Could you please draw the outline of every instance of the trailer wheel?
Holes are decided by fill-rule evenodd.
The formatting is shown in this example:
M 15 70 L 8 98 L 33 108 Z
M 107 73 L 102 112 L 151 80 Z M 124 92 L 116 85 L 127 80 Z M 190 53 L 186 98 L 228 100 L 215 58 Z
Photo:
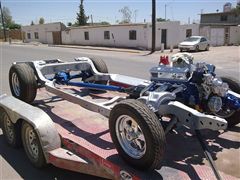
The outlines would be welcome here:
M 157 117 L 146 105 L 139 101 L 132 99 L 122 101 L 116 105 L 115 105 L 110 114 L 109 123 L 110 133 L 113 141 L 118 152 L 122 157 L 125 161 L 137 168 L 147 170 L 160 169 L 161 165 L 161 160 L 164 154 L 166 143 L 165 134 L 160 122 Z
M 100 58 L 94 57 L 89 58 L 91 59 L 94 65 L 98 72 L 99 71 L 101 73 L 108 73 L 108 69 L 106 63 Z M 108 81 L 96 81 L 93 83 L 100 84 L 107 84 Z
M 9 82 L 12 95 L 17 98 L 27 103 L 32 103 L 34 100 L 36 96 L 37 90 L 37 83 L 35 77 L 34 71 L 33 70 L 28 64 L 22 63 L 20 64 L 15 64 L 11 66 L 9 73 Z
M 21 146 L 21 131 L 20 127 L 16 124 L 12 123 L 12 122 L 9 117 L 7 113 L 3 110 L 1 110 L 1 125 L 3 132 L 3 134 L 4 138 L 8 145 L 10 145 L 12 147 L 17 148 Z
M 228 109 L 224 110 L 221 110 L 215 114 L 218 116 L 226 119 L 228 123 L 228 127 L 232 127 L 239 123 L 240 123 L 240 110 L 236 111 Z M 228 83 L 230 89 L 239 94 L 240 94 L 240 82 L 237 80 L 233 78 L 229 77 L 221 77 L 222 81 Z
M 40 168 L 45 166 L 46 164 L 46 162 L 41 145 L 39 139 L 38 135 L 32 126 L 26 122 L 23 122 L 22 126 L 21 137 L 22 135 L 22 140 L 25 152 L 31 163 L 36 167 Z

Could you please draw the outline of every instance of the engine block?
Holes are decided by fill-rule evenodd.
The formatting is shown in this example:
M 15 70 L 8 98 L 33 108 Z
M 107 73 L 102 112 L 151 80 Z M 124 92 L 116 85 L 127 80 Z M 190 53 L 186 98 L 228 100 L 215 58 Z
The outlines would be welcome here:
M 159 67 L 154 67 L 150 70 L 151 76 L 151 81 L 155 81 L 156 82 L 166 80 L 172 81 L 171 80 L 177 81 L 175 80 L 183 81 L 187 81 L 190 75 L 190 71 L 188 67 L 182 67 L 184 68 L 178 67 L 174 67 L 162 65 L 157 66 Z

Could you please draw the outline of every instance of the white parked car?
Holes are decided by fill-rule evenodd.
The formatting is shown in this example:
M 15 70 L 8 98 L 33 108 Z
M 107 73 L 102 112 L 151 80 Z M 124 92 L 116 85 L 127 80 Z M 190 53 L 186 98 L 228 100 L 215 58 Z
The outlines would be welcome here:
M 186 51 L 194 51 L 207 50 L 208 52 L 210 44 L 209 40 L 205 37 L 201 36 L 192 36 L 188 38 L 179 44 L 178 47 L 179 48 L 181 52 L 185 50 Z

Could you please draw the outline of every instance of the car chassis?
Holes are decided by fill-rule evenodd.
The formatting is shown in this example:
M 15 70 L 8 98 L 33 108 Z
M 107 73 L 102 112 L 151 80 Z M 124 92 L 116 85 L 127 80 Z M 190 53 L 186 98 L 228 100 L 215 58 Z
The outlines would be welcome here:
M 165 135 L 177 124 L 183 125 L 195 131 L 199 135 L 199 130 L 203 129 L 222 130 L 227 128 L 227 122 L 225 119 L 212 115 L 207 115 L 187 106 L 180 102 L 175 100 L 175 94 L 177 91 L 173 93 L 167 92 L 151 92 L 147 97 L 141 96 L 147 90 L 151 88 L 152 82 L 147 80 L 116 74 L 103 73 L 98 71 L 91 58 L 84 57 L 76 58 L 74 62 L 64 62 L 58 59 L 54 60 L 46 60 L 26 62 L 17 62 L 13 64 L 28 64 L 33 70 L 37 82 L 38 88 L 45 87 L 45 90 L 75 104 L 79 105 L 84 108 L 102 115 L 108 119 L 111 115 L 111 111 L 121 102 L 129 98 L 129 96 L 132 98 L 139 99 L 141 103 L 146 104 L 149 109 L 160 116 L 165 116 L 169 114 L 170 120 L 164 131 Z M 90 101 L 78 94 L 71 93 L 58 88 L 63 85 L 76 86 L 94 90 L 107 91 L 116 91 L 125 94 L 125 96 L 117 96 L 105 102 L 98 102 Z M 7 108 L 6 102 L 4 105 L 4 97 L 2 96 L 3 101 L 0 104 L 3 108 Z M 240 95 L 237 94 L 229 90 L 228 93 L 240 98 Z M 83 82 L 75 81 L 71 81 L 80 78 L 84 81 Z M 132 133 L 129 134 L 136 137 L 136 134 Z M 107 82 L 110 84 L 107 85 L 101 82 Z M 81 72 L 72 74 L 69 72 Z M 18 87 L 16 85 L 15 87 L 16 92 Z M 215 171 L 216 176 L 220 175 Z M 158 168 L 157 166 L 153 166 L 153 168 Z M 211 162 L 211 157 L 208 156 Z M 87 74 L 91 72 L 91 75 Z M 206 149 L 203 144 L 203 148 Z M 147 170 L 150 167 L 146 167 Z

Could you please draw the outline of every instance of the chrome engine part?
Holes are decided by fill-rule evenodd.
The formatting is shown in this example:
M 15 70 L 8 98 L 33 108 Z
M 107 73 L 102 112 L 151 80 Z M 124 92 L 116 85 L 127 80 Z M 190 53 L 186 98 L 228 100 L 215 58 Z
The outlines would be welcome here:
M 150 70 L 151 76 L 151 81 L 168 80 L 174 80 L 183 81 L 187 81 L 190 75 L 189 68 L 187 67 L 182 68 L 178 67 L 174 67 L 162 65 L 157 66 L 159 67 L 154 67 Z
M 176 97 L 174 93 L 166 92 L 156 92 L 152 91 L 154 92 L 149 92 L 149 95 L 147 96 L 141 96 L 138 100 L 142 101 L 143 103 L 147 104 L 150 109 L 155 112 L 158 112 L 160 105 L 165 104 L 167 104 L 169 101 L 174 100 L 175 100 Z
M 217 96 L 213 96 L 209 98 L 208 103 L 208 107 L 210 111 L 215 113 L 221 110 L 223 104 L 222 101 L 221 97 Z
M 215 77 L 211 74 L 207 73 L 209 74 L 204 74 L 203 83 L 201 84 L 204 90 L 204 95 L 207 100 L 211 93 L 212 93 L 221 97 L 225 97 L 225 96 L 229 89 L 228 84 L 223 82 L 220 78 Z

